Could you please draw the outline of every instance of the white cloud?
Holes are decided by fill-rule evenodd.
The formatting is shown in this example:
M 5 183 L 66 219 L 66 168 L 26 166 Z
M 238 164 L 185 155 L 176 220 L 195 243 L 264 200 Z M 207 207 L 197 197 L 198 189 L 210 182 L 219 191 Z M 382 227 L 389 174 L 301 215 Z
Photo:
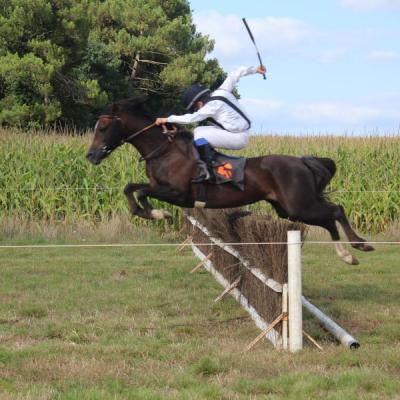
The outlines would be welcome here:
M 368 55 L 368 60 L 372 61 L 383 62 L 388 62 L 400 60 L 400 53 L 399 53 L 395 51 L 373 50 L 375 51 L 371 51 Z
M 222 15 L 215 11 L 204 12 L 194 13 L 194 21 L 199 31 L 215 40 L 215 49 L 213 55 L 223 61 L 230 63 L 240 56 L 241 61 L 249 57 L 255 58 L 255 51 L 240 17 L 232 15 Z M 250 18 L 247 21 L 252 31 L 257 43 L 259 49 L 262 54 L 269 54 L 271 50 L 278 49 L 283 52 L 285 48 L 296 46 L 310 35 L 310 28 L 304 23 L 297 19 L 285 17 L 268 17 Z
M 253 122 L 253 129 L 256 133 L 260 126 L 268 131 L 277 130 L 284 131 L 288 129 L 294 133 L 305 132 L 310 132 L 310 129 L 317 129 L 317 132 L 324 131 L 338 131 L 342 133 L 350 129 L 356 132 L 365 132 L 366 128 L 371 130 L 378 126 L 385 126 L 389 127 L 393 130 L 397 129 L 400 123 L 400 110 L 394 103 L 398 103 L 400 95 L 392 95 L 387 98 L 384 96 L 379 100 L 379 104 L 368 103 L 359 104 L 344 102 L 331 102 L 327 101 L 317 102 L 311 102 L 303 104 L 297 103 L 291 103 L 270 99 L 265 100 L 259 99 L 246 99 L 241 101 Z M 394 102 L 391 106 L 387 106 L 387 101 L 391 98 Z
M 266 117 L 275 115 L 284 109 L 285 105 L 282 101 L 269 99 L 261 99 L 248 98 L 239 101 L 245 108 L 245 110 L 249 113 L 252 118 L 261 119 Z
M 358 11 L 385 10 L 400 10 L 400 0 L 341 0 L 341 4 L 345 7 Z
M 365 124 L 380 118 L 393 118 L 396 116 L 400 119 L 400 112 L 395 112 L 388 110 L 384 110 L 370 106 L 362 106 L 343 103 L 327 102 L 317 102 L 304 105 L 295 106 L 293 112 L 293 116 L 300 121 L 319 122 L 326 122 L 327 124 L 333 122 L 339 122 L 350 125 L 354 125 Z
M 368 53 L 367 61 L 395 61 L 400 54 L 388 51 L 371 51 L 381 42 L 390 40 L 395 41 L 399 36 L 399 30 L 382 28 L 378 29 L 363 27 L 365 28 L 347 29 L 342 28 L 331 30 L 321 29 L 310 25 L 299 19 L 287 17 L 281 17 L 265 16 L 267 17 L 249 18 L 248 22 L 252 30 L 261 54 L 266 65 L 272 60 L 275 64 L 284 61 L 301 59 L 310 62 L 324 64 L 332 64 L 339 63 L 364 49 Z M 223 67 L 230 69 L 237 66 L 255 64 L 257 60 L 254 47 L 250 40 L 240 17 L 236 15 L 224 15 L 212 10 L 193 12 L 194 22 L 199 32 L 215 40 L 215 47 L 213 52 L 210 56 L 218 59 Z M 395 7 L 397 3 L 400 11 L 400 0 L 341 0 L 343 4 L 349 7 L 360 9 L 369 9 L 373 7 Z

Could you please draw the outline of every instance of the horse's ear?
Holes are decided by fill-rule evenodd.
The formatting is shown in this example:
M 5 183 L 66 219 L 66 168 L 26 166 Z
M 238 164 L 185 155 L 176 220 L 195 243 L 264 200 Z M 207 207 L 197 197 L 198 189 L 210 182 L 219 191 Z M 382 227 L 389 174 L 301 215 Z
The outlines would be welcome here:
M 148 95 L 145 94 L 134 97 L 130 98 L 129 97 L 128 101 L 130 105 L 134 106 L 145 103 L 148 99 Z
M 116 114 L 119 110 L 119 106 L 118 104 L 114 102 L 114 103 L 111 104 L 110 111 L 111 115 L 112 115 Z

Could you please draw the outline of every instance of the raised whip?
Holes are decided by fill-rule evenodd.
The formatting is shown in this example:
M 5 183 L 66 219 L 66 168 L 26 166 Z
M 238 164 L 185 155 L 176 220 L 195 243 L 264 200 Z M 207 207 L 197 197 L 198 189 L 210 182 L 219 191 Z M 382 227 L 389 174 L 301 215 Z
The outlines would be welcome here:
M 262 61 L 261 56 L 256 43 L 253 35 L 247 22 L 245 18 L 242 18 L 242 20 L 252 41 L 256 49 L 257 55 L 261 66 L 263 66 L 264 65 Z M 263 76 L 264 80 L 266 79 L 266 75 L 264 73 Z

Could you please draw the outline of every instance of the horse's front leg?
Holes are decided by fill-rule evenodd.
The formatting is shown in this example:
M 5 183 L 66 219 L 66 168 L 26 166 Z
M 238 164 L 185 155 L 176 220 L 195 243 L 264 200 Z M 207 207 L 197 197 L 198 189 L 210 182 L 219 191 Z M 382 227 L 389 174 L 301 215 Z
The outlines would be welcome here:
M 186 196 L 183 192 L 178 189 L 168 186 L 163 186 L 153 187 L 147 186 L 149 187 L 138 189 L 137 196 L 138 200 L 143 207 L 147 215 L 152 219 L 167 219 L 170 224 L 173 222 L 172 215 L 170 212 L 164 209 L 153 209 L 147 198 L 150 197 L 173 204 L 181 206 L 187 206 L 186 201 Z
M 136 200 L 133 194 L 137 191 L 145 188 L 149 187 L 149 184 L 143 183 L 128 183 L 125 187 L 124 189 L 124 193 L 127 198 L 130 211 L 132 215 L 148 219 L 152 219 L 150 215 L 149 217 L 148 211 L 144 210 Z

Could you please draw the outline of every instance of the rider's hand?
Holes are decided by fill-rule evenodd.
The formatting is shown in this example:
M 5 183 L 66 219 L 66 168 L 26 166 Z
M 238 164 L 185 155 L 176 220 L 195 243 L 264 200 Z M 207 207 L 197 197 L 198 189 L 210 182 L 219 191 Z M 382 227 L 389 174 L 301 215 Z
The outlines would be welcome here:
M 266 67 L 262 65 L 261 65 L 257 67 L 256 71 L 261 74 L 264 75 L 267 71 Z
M 159 126 L 168 123 L 168 118 L 157 118 L 155 122 L 155 124 Z

